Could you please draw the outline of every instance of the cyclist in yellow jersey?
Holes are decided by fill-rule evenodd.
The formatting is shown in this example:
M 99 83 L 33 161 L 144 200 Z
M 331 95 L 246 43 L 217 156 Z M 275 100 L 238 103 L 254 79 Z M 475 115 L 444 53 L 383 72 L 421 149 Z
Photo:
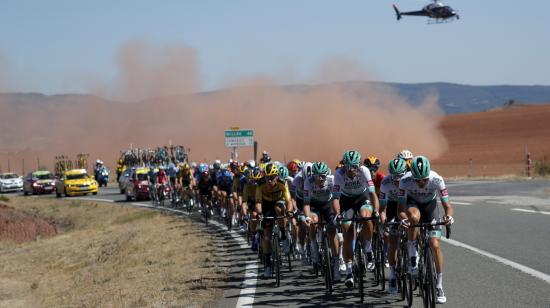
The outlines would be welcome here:
M 243 217 L 248 217 L 251 219 L 250 226 L 250 234 L 247 236 L 254 236 L 251 247 L 253 251 L 257 251 L 258 247 L 259 240 L 256 236 L 257 228 L 257 220 L 258 216 L 255 207 L 255 203 L 256 191 L 259 181 L 262 180 L 263 175 L 261 170 L 258 168 L 251 168 L 247 170 L 247 179 L 246 183 L 243 188 L 241 208 L 243 213 Z
M 193 171 L 188 163 L 182 163 L 179 165 L 179 169 L 176 175 L 176 186 L 180 194 L 182 200 L 186 200 L 186 198 L 193 198 L 193 192 L 195 184 L 195 179 L 193 173 Z
M 275 164 L 269 163 L 264 168 L 265 182 L 259 184 L 256 190 L 256 211 L 261 214 L 267 217 L 279 217 L 284 215 L 285 211 L 292 212 L 292 204 L 288 185 L 278 177 L 278 168 Z M 271 278 L 271 239 L 273 224 L 273 220 L 262 220 L 262 226 L 264 230 L 263 237 L 262 246 L 265 262 L 264 278 Z M 287 253 L 289 249 L 288 239 L 286 237 L 285 227 L 286 223 L 286 219 L 279 219 L 277 222 L 281 231 L 281 240 L 283 244 L 283 253 Z

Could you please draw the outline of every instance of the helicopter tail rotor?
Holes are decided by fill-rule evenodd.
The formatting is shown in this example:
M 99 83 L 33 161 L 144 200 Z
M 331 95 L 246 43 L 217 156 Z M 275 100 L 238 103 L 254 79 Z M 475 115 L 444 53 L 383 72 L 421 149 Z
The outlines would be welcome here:
M 395 4 L 393 4 L 394 12 L 395 10 L 397 20 L 399 20 L 403 17 L 402 16 L 399 10 Z

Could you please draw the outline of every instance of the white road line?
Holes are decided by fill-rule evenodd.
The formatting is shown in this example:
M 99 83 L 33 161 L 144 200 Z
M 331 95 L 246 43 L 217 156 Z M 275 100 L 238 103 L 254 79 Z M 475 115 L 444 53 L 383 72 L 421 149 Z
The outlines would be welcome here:
M 90 201 L 107 202 L 112 203 L 116 202 L 114 200 L 104 199 L 97 198 L 85 197 L 74 197 L 69 199 L 79 200 Z
M 449 244 L 459 247 L 467 249 L 506 265 L 542 280 L 550 285 L 550 275 L 544 273 L 523 265 L 515 262 L 493 254 L 477 248 L 461 242 L 451 239 L 442 238 L 443 241 Z
M 531 210 L 525 209 L 515 208 L 513 208 L 510 210 L 517 211 L 532 213 L 541 214 L 550 215 L 550 212 L 542 211 Z
M 255 296 L 257 280 L 257 274 L 259 266 L 257 260 L 248 260 L 246 266 L 245 271 L 244 280 L 242 284 L 242 288 L 237 302 L 236 307 L 248 307 L 253 306 Z
M 472 205 L 472 203 L 465 202 L 451 201 L 451 204 L 466 205 Z

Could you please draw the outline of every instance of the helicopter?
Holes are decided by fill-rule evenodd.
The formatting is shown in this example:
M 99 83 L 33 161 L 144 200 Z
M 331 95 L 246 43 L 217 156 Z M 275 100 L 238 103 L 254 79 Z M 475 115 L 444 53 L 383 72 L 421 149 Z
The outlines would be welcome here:
M 392 4 L 396 14 L 397 20 L 400 20 L 404 16 L 424 16 L 429 18 L 428 23 L 438 23 L 449 22 L 455 19 L 456 17 L 457 21 L 460 17 L 455 10 L 439 1 L 440 0 L 434 0 L 432 4 L 427 5 L 421 10 L 417 11 L 401 12 L 399 10 L 395 4 Z

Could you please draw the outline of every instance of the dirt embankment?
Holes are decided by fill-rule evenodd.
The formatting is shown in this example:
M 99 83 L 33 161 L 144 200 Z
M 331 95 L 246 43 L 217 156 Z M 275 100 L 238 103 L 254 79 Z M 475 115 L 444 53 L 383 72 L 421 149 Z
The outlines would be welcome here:
M 533 161 L 542 160 L 546 157 L 550 157 L 550 104 L 544 105 L 521 105 L 485 112 L 450 115 L 445 117 L 440 126 L 449 144 L 449 150 L 438 159 L 433 161 L 434 169 L 446 176 L 481 176 L 522 175 L 525 171 L 525 157 L 526 151 L 530 152 Z
M 11 241 L 17 243 L 55 236 L 58 232 L 55 223 L 26 212 L 12 208 L 5 204 L 0 203 L 0 241 Z
M 214 254 L 221 241 L 216 235 L 200 231 L 203 225 L 176 217 L 163 215 L 158 212 L 86 201 L 37 198 L 13 197 L 9 202 L 10 208 L 3 207 L 2 211 L 14 212 L 15 217 L 23 212 L 36 218 L 43 217 L 57 221 L 58 236 L 20 243 L 12 241 L 0 241 L 0 307 L 212 307 L 222 295 L 228 268 L 219 264 L 221 257 Z

